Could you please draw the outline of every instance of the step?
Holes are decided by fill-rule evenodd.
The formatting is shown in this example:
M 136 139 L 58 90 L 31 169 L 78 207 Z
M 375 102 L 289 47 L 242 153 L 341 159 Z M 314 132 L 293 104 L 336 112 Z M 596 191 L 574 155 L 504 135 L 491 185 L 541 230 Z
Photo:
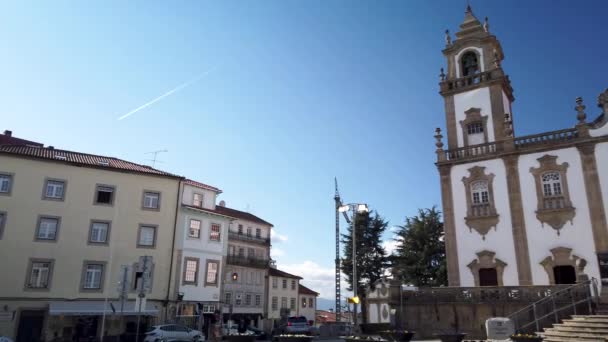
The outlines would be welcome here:
M 595 323 L 607 323 L 608 325 L 608 317 L 602 316 L 573 316 L 572 321 L 582 322 Z
M 555 331 L 551 331 L 550 329 L 539 335 L 545 338 L 555 338 L 570 339 L 574 341 L 578 340 L 579 341 L 584 341 L 588 342 L 593 341 L 605 341 L 608 337 L 604 334 L 594 334 L 574 333 Z
M 594 315 L 572 315 L 571 317 L 575 319 L 580 318 L 584 318 L 582 319 L 589 318 L 607 319 L 608 319 L 608 315 L 601 315 L 598 314 Z
M 589 327 L 590 328 L 608 328 L 608 323 L 602 322 L 595 322 L 581 321 L 569 320 L 565 320 L 561 323 L 568 326 L 570 326 Z
M 580 339 L 565 338 L 557 337 L 546 337 L 548 338 L 543 338 L 543 342 L 574 342 L 581 341 Z M 608 340 L 608 339 L 597 339 L 595 340 L 584 340 L 582 341 L 588 342 L 607 342 Z
M 608 328 L 585 327 L 575 326 L 571 326 L 560 324 L 556 324 L 555 323 L 554 328 L 560 331 L 581 332 L 587 333 L 588 332 L 598 333 L 605 334 L 608 336 Z

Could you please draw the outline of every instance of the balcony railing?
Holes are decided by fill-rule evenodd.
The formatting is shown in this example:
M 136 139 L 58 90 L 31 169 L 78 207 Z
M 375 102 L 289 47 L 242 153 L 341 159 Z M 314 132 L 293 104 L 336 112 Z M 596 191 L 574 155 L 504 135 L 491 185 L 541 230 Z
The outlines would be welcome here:
M 259 237 L 230 231 L 229 234 L 229 238 L 238 240 L 243 241 L 258 243 L 266 245 L 270 244 L 270 239 L 268 238 Z
M 495 142 L 487 143 L 462 147 L 455 149 L 445 151 L 445 160 L 455 160 L 472 158 L 473 157 L 494 154 L 497 152 L 497 147 Z
M 481 204 L 474 204 L 471 206 L 472 212 L 473 213 L 471 213 L 473 217 L 484 217 L 488 216 L 493 215 L 495 214 L 492 209 L 489 203 L 483 203 Z
M 227 264 L 242 266 L 258 268 L 265 268 L 269 267 L 270 260 L 267 260 L 253 257 L 249 257 L 236 255 L 229 255 L 227 258 Z
M 578 133 L 576 128 L 567 129 L 554 131 L 538 134 L 519 137 L 515 138 L 514 141 L 515 147 L 518 149 L 534 146 L 559 143 L 570 142 L 578 137 Z
M 512 145 L 514 149 L 519 150 L 533 149 L 545 146 L 567 144 L 575 141 L 580 137 L 576 128 L 568 129 L 560 130 L 513 138 Z M 503 142 L 492 142 L 488 143 L 467 146 L 443 151 L 445 158 L 442 160 L 449 161 L 473 159 L 480 157 L 495 155 L 503 151 L 504 147 Z M 504 144 L 512 144 L 508 140 Z
M 504 78 L 508 81 L 508 77 L 504 75 L 503 70 L 499 68 L 455 79 L 445 79 L 440 83 L 440 87 L 442 92 L 449 92 L 469 87 L 472 87 L 484 82 Z

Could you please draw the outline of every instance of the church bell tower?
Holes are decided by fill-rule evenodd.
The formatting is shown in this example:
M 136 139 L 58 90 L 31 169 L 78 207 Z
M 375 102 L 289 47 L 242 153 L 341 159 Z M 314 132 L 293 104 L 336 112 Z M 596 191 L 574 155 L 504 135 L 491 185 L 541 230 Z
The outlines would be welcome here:
M 458 148 L 501 141 L 512 134 L 512 127 L 511 104 L 514 100 L 513 91 L 509 79 L 500 65 L 504 57 L 500 43 L 496 37 L 490 33 L 488 19 L 483 24 L 475 17 L 470 6 L 467 6 L 464 20 L 456 34 L 454 42 L 446 29 L 446 46 L 443 53 L 447 60 L 447 73 L 441 68 L 440 94 L 444 97 L 448 148 L 452 150 Z

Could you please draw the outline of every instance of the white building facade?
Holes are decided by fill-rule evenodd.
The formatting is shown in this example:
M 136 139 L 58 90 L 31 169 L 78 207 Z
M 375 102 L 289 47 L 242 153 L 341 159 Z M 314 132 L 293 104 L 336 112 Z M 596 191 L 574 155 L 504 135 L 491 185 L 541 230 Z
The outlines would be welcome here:
M 316 292 L 301 284 L 299 285 L 298 296 L 299 297 L 298 304 L 298 316 L 304 316 L 310 324 L 312 326 L 314 326 L 316 322 L 316 300 L 319 295 L 320 294 Z
M 593 122 L 587 122 L 586 106 L 579 97 L 572 116 L 578 120 L 574 128 L 520 137 L 514 135 L 513 123 L 516 119 L 510 108 L 514 99 L 510 81 L 500 64 L 504 57 L 500 43 L 489 31 L 488 23 L 481 24 L 468 8 L 455 40 L 446 31 L 446 48 L 442 51 L 447 59 L 447 72 L 441 74 L 440 92 L 445 100 L 447 143 L 445 150 L 440 129 L 436 130 L 437 164 L 440 173 L 449 281 L 449 286 L 490 286 L 567 284 L 590 278 L 608 278 L 608 271 L 600 269 L 600 262 L 608 264 L 608 229 L 606 221 L 608 198 L 608 90 L 599 95 L 598 104 L 602 111 Z
M 270 321 L 270 325 L 274 328 L 277 326 L 282 317 L 294 316 L 298 315 L 299 286 L 299 282 L 302 278 L 298 276 L 270 267 L 268 279 L 268 301 L 267 305 L 268 309 L 267 317 Z
M 209 319 L 214 312 L 220 309 L 221 293 L 223 282 L 222 271 L 225 266 L 225 261 L 227 253 L 229 226 L 233 219 L 216 211 L 216 198 L 222 191 L 214 187 L 191 180 L 184 180 L 182 184 L 176 231 L 176 260 L 177 294 L 180 299 L 179 305 L 176 310 L 176 317 L 184 319 L 191 317 L 197 320 L 201 317 Z M 204 319 L 197 322 L 201 327 L 205 327 Z

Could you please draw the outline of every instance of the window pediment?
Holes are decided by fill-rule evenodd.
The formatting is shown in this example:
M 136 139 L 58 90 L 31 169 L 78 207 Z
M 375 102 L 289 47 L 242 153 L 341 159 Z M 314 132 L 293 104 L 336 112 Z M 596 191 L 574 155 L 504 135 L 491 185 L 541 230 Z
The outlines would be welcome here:
M 479 108 L 472 107 L 464 112 L 465 116 L 464 120 L 459 121 L 461 127 L 464 145 L 465 146 L 481 144 L 488 142 L 487 131 L 487 125 L 488 115 L 481 115 L 481 109 Z

